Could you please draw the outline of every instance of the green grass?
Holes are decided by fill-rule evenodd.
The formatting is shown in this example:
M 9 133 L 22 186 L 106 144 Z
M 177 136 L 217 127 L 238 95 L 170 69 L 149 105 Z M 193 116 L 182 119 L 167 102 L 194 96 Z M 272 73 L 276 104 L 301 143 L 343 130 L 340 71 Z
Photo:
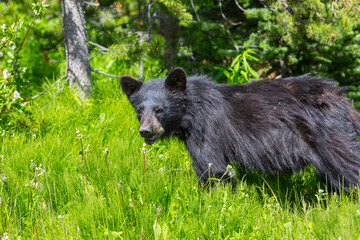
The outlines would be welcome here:
M 50 92 L 36 100 L 31 106 L 36 118 L 32 127 L 12 135 L 5 135 L 0 138 L 0 155 L 4 155 L 4 161 L 0 161 L 0 168 L 7 178 L 6 182 L 0 180 L 0 236 L 5 233 L 12 239 L 87 239 L 306 239 L 360 239 L 360 203 L 348 194 L 335 195 L 320 191 L 319 180 L 312 168 L 294 176 L 263 176 L 250 172 L 245 175 L 239 173 L 237 187 L 233 190 L 230 183 L 214 183 L 211 189 L 199 185 L 184 144 L 174 138 L 146 147 L 146 152 L 142 151 L 143 142 L 137 131 L 138 122 L 128 101 L 118 88 L 118 82 L 107 79 L 96 84 L 94 100 L 89 103 L 78 104 L 70 91 L 64 90 L 54 99 L 59 89 L 53 88 Z M 84 136 L 77 140 L 77 129 Z M 81 152 L 87 148 L 90 143 L 91 152 Z M 40 174 L 42 168 L 46 173 L 35 176 L 34 171 Z M 109 154 L 105 157 L 103 151 L 109 148 Z M 41 169 L 35 169 L 30 160 Z

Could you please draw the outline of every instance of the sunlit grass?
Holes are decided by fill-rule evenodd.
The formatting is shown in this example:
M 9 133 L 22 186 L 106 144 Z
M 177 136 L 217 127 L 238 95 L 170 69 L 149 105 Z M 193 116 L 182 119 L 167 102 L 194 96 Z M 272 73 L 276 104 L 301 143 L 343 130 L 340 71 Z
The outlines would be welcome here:
M 31 105 L 36 114 L 33 128 L 1 137 L 0 158 L 0 234 L 11 239 L 123 239 L 338 239 L 360 239 L 360 203 L 350 194 L 331 194 L 322 186 L 312 168 L 295 176 L 261 176 L 253 172 L 239 171 L 237 177 L 237 188 L 233 190 L 230 183 L 215 183 L 211 189 L 199 185 L 184 144 L 174 138 L 143 148 L 143 142 L 137 131 L 138 125 L 135 114 L 125 96 L 120 93 L 117 82 L 108 79 L 97 85 L 95 99 L 86 104 L 79 105 L 68 90 L 64 90 L 54 99 L 59 90 L 55 88 Z

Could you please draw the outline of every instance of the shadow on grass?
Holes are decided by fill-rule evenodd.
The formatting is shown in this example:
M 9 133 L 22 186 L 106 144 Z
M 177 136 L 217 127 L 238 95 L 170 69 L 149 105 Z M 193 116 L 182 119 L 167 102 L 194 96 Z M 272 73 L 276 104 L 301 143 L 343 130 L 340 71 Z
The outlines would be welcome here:
M 328 202 L 335 193 L 339 196 L 350 196 L 350 199 L 355 199 L 357 193 L 353 191 L 348 192 L 336 190 L 336 191 L 327 185 L 325 180 L 320 177 L 316 172 L 315 167 L 309 166 L 303 170 L 294 174 L 281 174 L 273 175 L 261 174 L 253 170 L 239 167 L 235 167 L 236 175 L 233 179 L 224 181 L 232 184 L 234 192 L 238 191 L 240 183 L 244 183 L 246 188 L 253 188 L 258 194 L 260 201 L 266 201 L 266 196 L 274 197 L 277 203 L 282 207 L 294 207 L 300 209 L 305 205 L 315 205 L 319 204 L 325 208 Z M 208 190 L 210 186 L 215 187 L 219 182 L 215 177 L 215 181 L 209 184 L 209 182 L 202 185 L 203 190 Z
M 236 168 L 237 181 L 242 181 L 246 183 L 246 185 L 256 188 L 259 196 L 265 195 L 264 194 L 275 197 L 277 202 L 283 207 L 295 207 L 301 209 L 306 204 L 314 205 L 319 204 L 323 207 L 326 208 L 328 202 L 335 194 L 338 196 L 347 197 L 351 202 L 351 199 L 355 200 L 359 198 L 357 189 L 352 188 L 347 191 L 334 189 L 330 185 L 326 183 L 326 179 L 322 179 L 316 172 L 315 168 L 311 166 L 307 166 L 304 170 L 294 174 L 278 174 L 274 176 L 259 173 L 255 171 L 239 167 Z
M 271 196 L 274 195 L 278 200 L 280 204 L 291 203 L 293 202 L 297 204 L 303 201 L 313 203 L 317 202 L 316 195 L 320 188 L 323 190 L 327 189 L 326 185 L 317 174 L 314 168 L 309 166 L 303 170 L 297 173 L 293 174 L 283 174 L 271 175 L 261 174 L 255 171 L 239 167 L 236 168 L 238 180 L 244 181 L 249 185 L 253 185 L 257 186 L 259 192 L 265 190 L 265 193 Z

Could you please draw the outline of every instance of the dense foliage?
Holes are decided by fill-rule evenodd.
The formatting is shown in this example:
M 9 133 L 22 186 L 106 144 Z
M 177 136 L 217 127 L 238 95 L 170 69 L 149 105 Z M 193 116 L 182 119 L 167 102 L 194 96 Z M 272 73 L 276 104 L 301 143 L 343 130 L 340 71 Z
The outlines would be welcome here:
M 44 13 L 44 11 L 47 6 L 44 2 L 33 3 L 32 7 L 34 14 L 33 18 L 29 25 L 25 34 L 22 38 L 19 37 L 23 23 L 22 19 L 15 22 L 10 25 L 2 24 L 0 35 L 1 41 L 0 46 L 0 50 L 3 50 L 0 55 L 6 54 L 6 60 L 3 65 L 2 75 L 0 75 L 0 134 L 3 134 L 7 130 L 12 129 L 19 124 L 27 125 L 27 118 L 30 113 L 26 107 L 27 103 L 20 95 L 19 91 L 23 89 L 26 82 L 27 82 L 25 74 L 27 68 L 23 66 L 19 61 L 19 54 L 26 39 L 28 33 L 32 25 L 36 19 L 41 17 Z
M 117 75 L 126 74 L 126 69 L 119 69 L 120 62 L 127 63 L 127 68 L 138 66 L 138 77 L 142 79 L 146 70 L 156 77 L 173 67 L 180 66 L 187 69 L 189 73 L 207 73 L 215 76 L 223 69 L 231 68 L 231 62 L 248 48 L 259 61 L 249 63 L 258 73 L 254 75 L 247 71 L 247 78 L 273 78 L 279 76 L 292 76 L 310 73 L 334 78 L 344 85 L 353 85 L 350 96 L 357 100 L 358 81 L 360 76 L 359 47 L 360 36 L 359 1 L 354 0 L 346 1 L 260 1 L 239 0 L 235 1 L 172 1 L 168 0 L 154 1 L 130 1 L 99 0 L 84 2 L 84 7 L 92 66 L 97 69 Z M 65 71 L 63 36 L 59 1 L 48 0 L 49 10 L 43 19 L 35 21 L 20 55 L 22 66 L 27 68 L 25 79 L 32 84 L 20 83 L 27 97 L 28 90 L 38 89 L 45 77 L 57 76 Z M 31 1 L 11 2 L 0 18 L 0 24 L 9 25 L 23 21 L 22 28 L 14 32 L 22 39 L 35 14 L 31 9 Z M 0 64 L 3 70 L 9 57 L 3 50 Z M 0 7 L 5 8 L 7 2 L 1 2 Z M 229 76 L 223 75 L 222 80 Z

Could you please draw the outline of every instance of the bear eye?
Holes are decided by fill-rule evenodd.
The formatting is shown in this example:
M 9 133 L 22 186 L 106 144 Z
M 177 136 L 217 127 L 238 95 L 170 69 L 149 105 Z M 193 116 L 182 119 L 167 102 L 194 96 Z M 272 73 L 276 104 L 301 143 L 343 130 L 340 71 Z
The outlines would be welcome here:
M 141 107 L 139 107 L 136 111 L 137 114 L 140 115 L 142 114 L 143 108 Z
M 162 109 L 163 108 L 157 107 L 154 109 L 155 113 L 161 113 L 165 111 Z

